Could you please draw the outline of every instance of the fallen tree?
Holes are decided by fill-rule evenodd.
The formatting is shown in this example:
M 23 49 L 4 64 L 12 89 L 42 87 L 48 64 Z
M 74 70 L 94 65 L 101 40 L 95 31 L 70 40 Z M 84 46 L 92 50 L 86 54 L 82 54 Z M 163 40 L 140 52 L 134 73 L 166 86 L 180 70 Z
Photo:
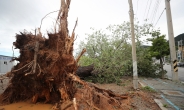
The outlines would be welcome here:
M 78 68 L 76 72 L 76 73 L 80 78 L 84 78 L 90 76 L 92 76 L 92 74 L 94 70 L 94 65 L 90 65 L 88 66 L 82 66 L 78 67 Z
M 123 104 L 123 100 L 128 98 L 127 94 L 123 95 L 118 95 L 109 90 L 101 89 L 92 84 L 89 84 L 79 78 L 76 74 L 78 67 L 77 63 L 82 55 L 87 49 L 83 49 L 80 55 L 74 60 L 73 53 L 73 47 L 75 39 L 75 32 L 76 24 L 74 28 L 71 36 L 69 36 L 67 25 L 68 12 L 70 4 L 70 0 L 61 0 L 61 8 L 58 15 L 59 27 L 59 31 L 55 33 L 48 33 L 48 39 L 44 38 L 41 33 L 39 27 L 38 34 L 34 34 L 26 32 L 22 32 L 16 35 L 16 40 L 13 44 L 16 48 L 20 50 L 20 57 L 12 59 L 20 62 L 12 69 L 11 73 L 13 76 L 11 80 L 9 85 L 0 97 L 0 102 L 8 104 L 13 103 L 19 101 L 32 99 L 32 102 L 35 103 L 39 101 L 46 103 L 55 103 L 54 109 L 76 109 L 97 109 L 95 110 L 104 109 L 111 109 L 115 108 L 120 110 L 129 108 L 129 105 Z

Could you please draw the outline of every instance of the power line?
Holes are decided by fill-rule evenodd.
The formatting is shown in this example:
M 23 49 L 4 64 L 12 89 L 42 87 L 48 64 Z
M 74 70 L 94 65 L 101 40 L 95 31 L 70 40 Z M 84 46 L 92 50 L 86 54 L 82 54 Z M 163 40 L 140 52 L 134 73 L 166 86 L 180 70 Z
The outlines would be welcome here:
M 154 27 L 156 26 L 162 15 L 166 8 L 165 7 L 158 19 Z
M 158 8 L 160 4 L 160 0 L 157 0 L 157 5 L 156 3 L 155 11 L 154 11 L 151 23 L 153 23 L 155 19 Z
M 153 16 L 152 16 L 154 13 L 156 5 L 158 1 L 159 0 L 155 1 L 155 4 L 154 4 L 152 12 L 150 16 L 150 21 L 152 17 L 153 19 Z
M 136 14 L 134 15 L 137 15 L 138 9 L 138 4 L 139 0 L 137 0 L 137 5 Z
M 149 0 L 148 0 L 146 6 L 145 13 L 144 11 L 143 22 L 144 20 L 144 19 L 147 8 Z
M 151 0 L 149 6 L 148 12 L 146 18 L 148 17 L 150 8 L 151 6 L 152 0 Z
M 158 4 L 158 0 L 156 0 L 154 5 L 153 8 L 150 18 L 151 18 L 150 21 L 151 19 L 151 23 L 152 23 L 154 15 L 155 15 L 155 11 Z

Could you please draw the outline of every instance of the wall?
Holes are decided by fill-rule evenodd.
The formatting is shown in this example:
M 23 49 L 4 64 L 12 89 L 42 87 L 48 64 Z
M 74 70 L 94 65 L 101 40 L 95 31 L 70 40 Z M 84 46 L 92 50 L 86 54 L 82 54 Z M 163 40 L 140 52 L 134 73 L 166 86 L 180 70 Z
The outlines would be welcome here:
M 14 65 L 13 62 L 10 62 L 12 58 L 7 56 L 1 56 L 0 54 L 0 73 L 5 73 L 9 72 Z
M 182 51 L 182 59 L 184 59 L 184 46 L 181 46 L 177 49 L 181 51 Z

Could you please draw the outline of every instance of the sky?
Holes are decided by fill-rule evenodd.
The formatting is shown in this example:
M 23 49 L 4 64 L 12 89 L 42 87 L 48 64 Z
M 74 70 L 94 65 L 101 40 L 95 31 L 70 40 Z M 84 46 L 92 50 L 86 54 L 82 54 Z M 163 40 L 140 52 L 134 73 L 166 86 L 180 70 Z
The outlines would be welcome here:
M 12 48 L 12 44 L 15 40 L 15 35 L 19 33 L 24 31 L 24 29 L 29 32 L 33 32 L 35 28 L 39 27 L 41 23 L 41 20 L 47 13 L 61 9 L 60 8 L 60 0 L 0 0 L 0 55 L 12 56 L 13 54 Z M 86 33 L 90 34 L 90 27 L 97 29 L 104 29 L 111 24 L 120 24 L 125 21 L 129 21 L 129 7 L 128 0 L 71 0 L 71 3 L 68 18 L 68 27 L 71 35 L 76 19 L 78 18 L 78 24 L 75 32 L 78 36 L 74 46 L 76 46 L 86 37 Z M 141 23 L 153 23 L 155 29 L 160 28 L 162 34 L 165 34 L 168 40 L 167 31 L 167 27 L 166 12 L 165 10 L 161 16 L 161 14 L 165 7 L 165 0 L 132 0 L 133 2 L 134 17 Z M 172 21 L 173 21 L 174 36 L 184 33 L 184 16 L 183 9 L 184 11 L 183 3 L 184 5 L 184 0 L 171 0 L 170 4 L 171 4 Z M 45 36 L 47 32 L 52 32 L 53 27 L 56 16 L 57 18 L 57 13 L 53 13 L 48 16 L 43 20 L 42 25 L 41 31 Z M 14 50 L 14 55 L 18 57 L 19 53 L 18 50 Z M 148 19 L 147 22 L 143 20 Z

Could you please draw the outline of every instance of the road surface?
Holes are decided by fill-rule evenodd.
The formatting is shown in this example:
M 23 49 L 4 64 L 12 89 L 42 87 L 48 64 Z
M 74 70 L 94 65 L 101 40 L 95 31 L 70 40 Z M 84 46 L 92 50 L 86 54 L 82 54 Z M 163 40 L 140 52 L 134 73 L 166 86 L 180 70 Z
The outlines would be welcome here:
M 178 76 L 179 80 L 184 82 L 184 67 L 178 67 Z M 169 66 L 167 63 L 166 65 L 165 63 L 164 68 L 167 72 L 168 77 L 171 78 L 172 78 L 171 67 L 170 63 Z

